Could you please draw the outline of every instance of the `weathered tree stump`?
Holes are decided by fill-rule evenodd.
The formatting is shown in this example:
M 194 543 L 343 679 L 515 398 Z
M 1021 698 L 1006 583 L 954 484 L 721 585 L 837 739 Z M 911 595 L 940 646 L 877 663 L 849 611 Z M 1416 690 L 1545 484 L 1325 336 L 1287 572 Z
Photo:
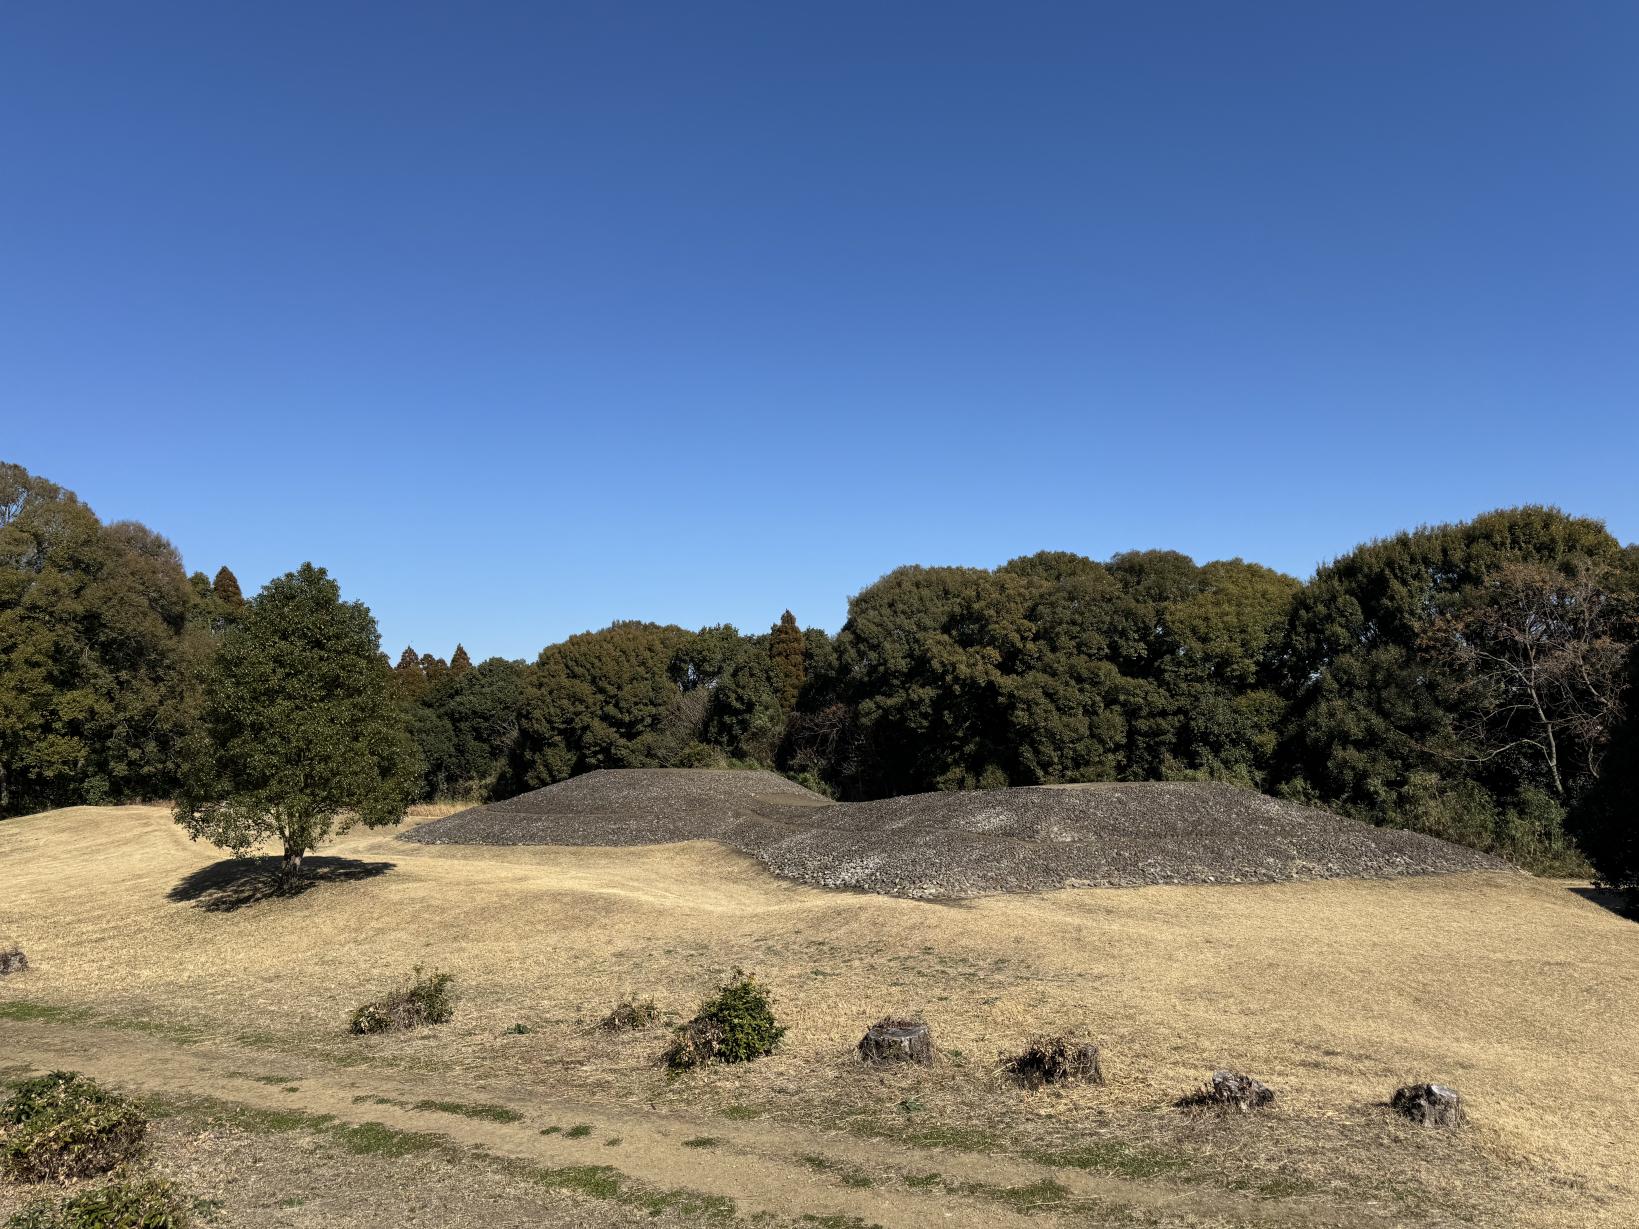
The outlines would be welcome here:
M 1004 1060 L 1004 1070 L 1018 1082 L 1028 1088 L 1075 1082 L 1103 1084 L 1104 1078 L 1100 1062 L 1100 1051 L 1097 1045 L 1060 1035 L 1035 1038 L 1023 1053 Z
M 1415 1122 L 1430 1126 L 1454 1127 L 1462 1124 L 1466 1116 L 1460 1094 L 1454 1089 L 1441 1085 L 1424 1083 L 1400 1087 L 1393 1095 L 1391 1105 L 1394 1110 Z
M 869 1027 L 858 1045 L 858 1052 L 863 1061 L 874 1064 L 899 1062 L 932 1063 L 934 1059 L 934 1047 L 930 1028 L 926 1023 L 902 1018 L 886 1017 Z
M 16 972 L 22 972 L 28 970 L 29 964 L 26 956 L 20 947 L 13 946 L 0 950 L 0 976 Z
M 1213 1073 L 1211 1078 L 1203 1087 L 1180 1102 L 1183 1106 L 1193 1108 L 1215 1108 L 1247 1113 L 1266 1108 L 1275 1101 L 1275 1092 L 1259 1081 L 1234 1070 L 1220 1070 Z

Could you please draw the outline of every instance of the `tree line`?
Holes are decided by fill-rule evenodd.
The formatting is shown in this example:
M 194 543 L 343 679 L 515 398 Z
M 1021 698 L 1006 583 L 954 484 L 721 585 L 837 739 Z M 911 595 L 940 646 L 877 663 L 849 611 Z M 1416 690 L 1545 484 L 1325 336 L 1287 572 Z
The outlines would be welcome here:
M 904 566 L 856 594 L 838 634 L 802 627 L 788 611 L 764 633 L 622 622 L 545 647 L 533 663 L 403 651 L 395 663 L 378 651 L 373 619 L 359 632 L 408 755 L 395 771 L 419 797 L 501 798 L 603 767 L 770 767 L 837 798 L 864 799 L 921 791 L 1115 780 L 1221 780 L 1500 853 L 1534 869 L 1581 872 L 1591 863 L 1613 882 L 1638 879 L 1639 725 L 1630 702 L 1639 665 L 1639 548 L 1622 546 L 1598 521 L 1522 506 L 1366 543 L 1322 566 L 1307 583 L 1239 559 L 1198 564 L 1176 551 L 1131 551 L 1101 562 L 1061 551 L 1025 556 L 993 569 Z M 104 525 L 71 494 L 14 466 L 0 466 L 0 813 L 185 794 L 190 740 L 198 741 L 208 686 L 248 607 L 231 572 L 186 574 L 174 547 L 133 522 Z

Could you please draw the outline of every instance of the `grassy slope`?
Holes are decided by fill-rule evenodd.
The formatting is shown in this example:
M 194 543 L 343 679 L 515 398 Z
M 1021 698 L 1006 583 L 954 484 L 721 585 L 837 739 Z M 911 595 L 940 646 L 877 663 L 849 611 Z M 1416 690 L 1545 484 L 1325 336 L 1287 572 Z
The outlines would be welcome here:
M 37 968 L 0 983 L 0 1030 L 41 1027 L 4 1014 L 18 1000 L 80 1010 L 168 1045 L 251 1045 L 281 1070 L 372 1070 L 425 1085 L 403 1095 L 544 1107 L 557 1097 L 610 1106 L 610 1114 L 687 1115 L 728 1125 L 677 1134 L 729 1138 L 736 1119 L 812 1133 L 790 1151 L 840 1165 L 813 1172 L 954 1203 L 969 1198 L 961 1153 L 920 1152 L 936 1145 L 1052 1162 L 1063 1171 L 1206 1195 L 1227 1187 L 1288 1223 L 1324 1222 L 1339 1208 L 1388 1221 L 1428 1199 L 1451 1216 L 1489 1223 L 1581 1225 L 1630 1223 L 1639 1208 L 1630 1162 L 1639 1109 L 1623 1080 L 1639 1041 L 1639 929 L 1555 884 L 1505 874 L 1252 886 L 1063 892 L 950 906 L 817 891 L 775 880 L 739 857 L 706 845 L 610 850 L 434 848 L 361 832 L 327 852 L 395 863 L 390 873 L 222 914 L 166 898 L 171 887 L 216 856 L 185 838 L 158 808 L 75 809 L 0 824 L 0 942 L 20 941 Z M 780 1055 L 755 1065 L 669 1082 L 652 1064 L 661 1041 L 643 1033 L 612 1042 L 586 1028 L 624 991 L 651 994 L 680 1014 L 733 965 L 754 969 L 774 985 L 790 1029 Z M 456 971 L 466 998 L 453 1025 L 400 1039 L 352 1039 L 341 1032 L 351 1008 L 417 961 Z M 995 1084 L 994 1057 L 1040 1029 L 1080 1026 L 1106 1044 L 1108 1088 L 1031 1096 Z M 932 1072 L 864 1075 L 848 1059 L 863 1025 L 888 1010 L 925 1012 L 951 1059 Z M 1220 1063 L 1245 1067 L 1283 1092 L 1279 1112 L 1257 1122 L 1222 1124 L 1183 1117 L 1169 1103 Z M 1402 1127 L 1379 1107 L 1396 1084 L 1421 1077 L 1453 1083 L 1470 1097 L 1477 1126 L 1456 1139 Z M 1038 1172 L 1021 1161 L 1019 1190 Z

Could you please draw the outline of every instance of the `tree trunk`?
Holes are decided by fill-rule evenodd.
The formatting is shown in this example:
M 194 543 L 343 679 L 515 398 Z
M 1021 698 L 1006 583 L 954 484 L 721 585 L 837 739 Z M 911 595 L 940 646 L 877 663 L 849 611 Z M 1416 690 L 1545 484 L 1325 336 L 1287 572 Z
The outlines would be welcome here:
M 871 1026 L 858 1045 L 858 1052 L 862 1060 L 876 1064 L 906 1061 L 925 1064 L 934 1062 L 934 1047 L 930 1029 L 925 1023 L 913 1020 L 888 1017 Z
M 300 877 L 302 873 L 302 862 L 304 851 L 303 847 L 286 842 L 284 848 L 283 860 L 280 871 L 281 877 L 287 880 L 292 880 Z

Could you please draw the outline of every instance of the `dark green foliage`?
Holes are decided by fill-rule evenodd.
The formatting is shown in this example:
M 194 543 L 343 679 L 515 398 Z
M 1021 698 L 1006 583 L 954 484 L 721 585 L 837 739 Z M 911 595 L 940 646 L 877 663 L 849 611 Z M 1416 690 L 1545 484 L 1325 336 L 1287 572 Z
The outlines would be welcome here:
M 213 594 L 228 610 L 236 611 L 245 604 L 238 580 L 232 571 L 224 565 L 218 570 L 211 586 Z
M 453 664 L 443 685 L 410 710 L 410 730 L 425 763 L 421 791 L 424 798 L 491 798 L 518 736 L 519 720 L 530 670 L 524 663 L 493 658 L 457 673 Z
M 773 665 L 778 698 L 781 709 L 788 713 L 794 709 L 806 678 L 806 647 L 803 635 L 791 611 L 786 610 L 771 632 L 769 650 Z
M 414 791 L 418 762 L 393 700 L 390 676 L 381 659 L 375 620 L 361 603 L 341 601 L 338 585 L 321 568 L 307 564 L 270 582 L 245 608 L 241 621 L 225 633 L 207 672 L 203 707 L 187 773 L 177 793 L 176 818 L 195 838 L 202 836 L 242 856 L 269 837 L 282 842 L 287 872 L 298 873 L 302 856 L 335 830 L 359 822 L 371 827 L 399 822 Z
M 1496 673 L 1511 673 L 1504 606 L 1527 594 L 1546 576 L 1557 577 L 1614 614 L 1633 592 L 1624 554 L 1602 525 L 1542 507 L 1493 512 L 1464 524 L 1426 528 L 1368 544 L 1322 568 L 1296 601 L 1283 657 L 1284 688 L 1289 699 L 1279 757 L 1285 790 L 1378 822 L 1397 823 L 1521 860 L 1532 867 L 1575 871 L 1579 858 L 1567 839 L 1565 819 L 1594 795 L 1607 736 L 1561 722 L 1582 700 L 1544 702 L 1563 739 L 1558 770 L 1541 754 L 1545 724 L 1536 718 L 1497 691 Z M 1530 651 L 1551 656 L 1567 646 L 1551 633 Z
M 141 1151 L 148 1121 L 129 1100 L 105 1089 L 92 1080 L 71 1072 L 55 1072 L 21 1083 L 0 1109 L 0 1157 L 9 1176 L 25 1181 L 64 1180 L 102 1174 Z
M 709 767 L 772 762 L 783 727 L 767 645 L 726 625 L 692 632 L 676 627 L 623 621 L 601 631 L 582 634 L 543 650 L 526 686 L 518 733 L 500 792 L 519 792 L 600 768 L 645 767 Z
M 297 599 L 306 569 L 245 602 L 231 570 L 187 575 L 167 541 L 134 523 L 104 525 L 71 494 L 13 465 L 0 464 L 0 817 L 59 805 L 173 797 L 188 828 L 239 851 L 268 836 L 282 837 L 292 865 L 339 821 L 392 822 L 407 798 L 499 798 L 599 768 L 773 766 L 831 797 L 872 798 L 929 790 L 1116 780 L 1226 780 L 1494 851 L 1545 872 L 1598 873 L 1615 884 L 1639 882 L 1639 837 L 1632 819 L 1639 769 L 1632 656 L 1639 641 L 1639 547 L 1622 548 L 1599 523 L 1539 507 L 1509 509 L 1368 543 L 1323 566 L 1308 585 L 1239 559 L 1197 565 L 1176 551 L 1131 551 L 1104 561 L 1046 551 L 995 568 L 901 567 L 855 595 L 838 636 L 800 627 L 788 611 L 765 636 L 624 622 L 546 647 L 534 665 L 493 659 L 475 667 L 460 644 L 449 663 L 407 647 L 389 670 L 366 612 L 327 596 Z M 284 603 L 285 614 L 257 616 L 263 599 Z
M 174 548 L 163 538 L 132 522 L 104 525 L 72 494 L 11 464 L 0 463 L 0 816 L 77 803 L 109 803 L 168 796 L 178 779 L 178 749 L 193 712 L 192 681 L 198 664 L 209 654 L 215 598 L 189 581 Z
M 1639 718 L 1639 678 L 1639 647 L 1629 652 L 1627 694 L 1630 698 L 1624 716 L 1613 732 L 1599 779 L 1590 786 L 1580 806 L 1570 817 L 1576 839 L 1605 882 L 1629 890 L 1635 915 L 1639 916 Z
M 412 703 L 418 702 L 424 698 L 428 689 L 428 682 L 422 667 L 421 659 L 410 646 L 406 646 L 393 669 L 393 676 L 401 698 Z
M 429 653 L 423 653 L 419 663 L 423 677 L 426 682 L 429 693 L 437 691 L 448 679 L 449 666 L 444 660 Z
M 359 1007 L 352 1016 L 350 1028 L 351 1033 L 363 1035 L 406 1030 L 429 1024 L 447 1023 L 453 1018 L 455 1001 L 452 974 L 435 971 L 426 974 L 418 965 L 409 983 Z
M 47 1199 L 34 1199 L 6 1221 L 6 1229 L 187 1229 L 195 1223 L 190 1211 L 191 1201 L 174 1183 L 155 1177 L 131 1177 L 69 1195 L 57 1202 Z
M 786 1030 L 775 1021 L 769 992 L 759 981 L 736 969 L 729 981 L 720 987 L 716 994 L 702 1003 L 695 1017 L 677 1029 L 664 1057 L 667 1066 L 675 1071 L 711 1062 L 736 1063 L 753 1060 L 770 1054 Z
M 1269 687 L 1276 646 L 1296 581 L 1236 560 L 1199 567 L 1175 552 L 1146 552 L 1119 556 L 1106 565 L 1063 552 L 1032 555 L 996 569 L 900 568 L 855 597 L 836 647 L 844 708 L 826 724 L 848 734 L 840 740 L 858 775 L 826 773 L 841 792 L 866 797 L 950 788 L 1192 776 L 1261 784 L 1273 745 L 1281 703 Z M 815 736 L 798 723 L 788 744 L 795 758 Z
M 665 766 L 690 742 L 701 718 L 682 703 L 684 690 L 671 676 L 673 659 L 690 634 L 678 628 L 626 621 L 602 631 L 575 636 L 543 650 L 530 677 L 519 719 L 519 737 L 512 751 L 508 777 L 512 791 L 531 789 L 599 768 Z

